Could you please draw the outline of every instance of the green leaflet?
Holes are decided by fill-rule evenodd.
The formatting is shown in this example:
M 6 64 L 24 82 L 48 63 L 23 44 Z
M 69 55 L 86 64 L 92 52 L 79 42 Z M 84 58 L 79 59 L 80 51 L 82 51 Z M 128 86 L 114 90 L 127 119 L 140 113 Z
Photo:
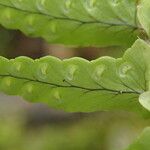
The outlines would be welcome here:
M 148 112 L 142 107 L 138 101 L 139 95 L 143 93 L 149 89 L 149 67 L 150 48 L 148 44 L 141 40 L 137 40 L 133 46 L 128 50 L 122 58 L 116 59 L 109 57 L 104 57 L 94 60 L 90 62 L 86 60 L 80 58 L 76 58 L 68 59 L 62 61 L 54 57 L 49 56 L 34 60 L 26 57 L 19 57 L 15 59 L 8 60 L 0 56 L 0 89 L 1 91 L 11 95 L 19 95 L 32 102 L 41 102 L 46 103 L 50 106 L 56 108 L 62 109 L 66 111 L 77 112 L 86 112 L 104 110 L 124 110 L 137 112 L 142 113 Z
M 139 101 L 143 107 L 147 108 L 146 109 L 150 111 L 150 91 L 148 91 L 140 95 L 139 100 Z
M 90 46 L 88 45 L 99 46 L 104 46 L 119 45 L 128 46 L 132 44 L 136 40 L 139 33 L 141 29 L 136 17 L 137 9 L 137 0 L 19 0 L 0 0 L 0 24 L 7 28 L 14 29 L 18 29 L 30 36 L 37 37 L 42 37 L 51 43 L 60 43 L 69 45 Z
M 150 36 L 150 18 L 149 20 L 150 16 L 149 12 L 150 8 L 150 1 L 148 0 L 141 0 L 139 5 L 138 8 L 138 17 L 143 29 L 147 32 L 148 36 Z
M 150 148 L 150 127 L 148 127 L 145 129 L 144 130 L 138 139 L 130 146 L 129 147 L 127 150 L 149 150 Z

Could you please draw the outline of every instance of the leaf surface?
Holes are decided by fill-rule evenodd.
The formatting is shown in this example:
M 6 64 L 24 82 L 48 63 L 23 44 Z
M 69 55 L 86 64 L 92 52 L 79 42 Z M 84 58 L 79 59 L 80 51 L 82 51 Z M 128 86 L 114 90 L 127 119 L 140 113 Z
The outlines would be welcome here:
M 149 89 L 148 85 L 149 81 L 148 68 L 150 60 L 150 49 L 149 45 L 145 42 L 141 40 L 137 40 L 133 46 L 128 50 L 122 58 L 116 59 L 109 57 L 103 57 L 96 60 L 90 61 L 92 62 L 79 58 L 75 58 L 63 60 L 58 59 L 54 57 L 49 56 L 34 60 L 27 57 L 18 57 L 18 58 L 9 60 L 0 56 L 0 89 L 1 91 L 11 95 L 19 95 L 32 102 L 40 102 L 47 103 L 49 106 L 67 111 L 76 112 L 87 112 L 103 110 L 124 110 L 137 112 L 142 113 L 147 113 L 146 109 L 141 106 L 138 100 L 139 95 L 143 93 Z
M 7 28 L 14 29 L 18 29 L 30 36 L 37 37 L 42 37 L 50 43 L 60 43 L 68 45 L 89 46 L 106 46 L 119 45 L 128 46 L 132 44 L 136 40 L 139 33 L 141 29 L 139 24 L 137 21 L 137 0 L 19 0 L 0 0 L 0 24 Z
M 139 1 L 139 4 L 137 8 L 139 9 L 137 9 L 138 11 L 137 12 L 139 13 L 137 13 L 139 21 L 142 27 L 146 32 L 148 36 L 149 39 L 150 35 L 150 18 L 149 20 L 150 16 L 150 12 L 149 14 L 150 6 L 150 1 L 148 0 L 143 0 Z

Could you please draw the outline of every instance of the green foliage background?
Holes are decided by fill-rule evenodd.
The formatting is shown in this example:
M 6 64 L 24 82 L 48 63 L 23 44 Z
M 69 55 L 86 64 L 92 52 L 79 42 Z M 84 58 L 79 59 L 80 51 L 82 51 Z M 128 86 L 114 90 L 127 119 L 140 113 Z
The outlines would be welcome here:
M 79 119 L 72 121 L 61 121 L 57 123 L 53 123 L 47 124 L 43 126 L 38 126 L 32 125 L 28 123 L 23 119 L 1 119 L 0 128 L 0 148 L 7 150 L 25 150 L 27 149 L 32 150 L 36 149 L 37 150 L 47 150 L 51 149 L 56 150 L 92 150 L 90 149 L 99 150 L 114 150 L 118 149 L 123 150 L 127 148 L 128 146 L 138 135 L 142 130 L 142 128 L 149 124 L 149 120 L 145 121 L 138 117 L 131 114 L 127 114 L 121 113 L 120 114 L 114 113 L 103 113 L 97 114 L 86 115 Z

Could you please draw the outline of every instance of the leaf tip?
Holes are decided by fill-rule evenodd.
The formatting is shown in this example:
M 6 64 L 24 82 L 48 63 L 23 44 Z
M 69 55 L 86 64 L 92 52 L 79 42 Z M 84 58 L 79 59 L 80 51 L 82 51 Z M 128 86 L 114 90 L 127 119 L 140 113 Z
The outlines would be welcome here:
M 139 100 L 140 104 L 145 108 L 150 111 L 150 91 L 146 91 L 148 92 L 144 92 L 144 93 L 140 95 Z

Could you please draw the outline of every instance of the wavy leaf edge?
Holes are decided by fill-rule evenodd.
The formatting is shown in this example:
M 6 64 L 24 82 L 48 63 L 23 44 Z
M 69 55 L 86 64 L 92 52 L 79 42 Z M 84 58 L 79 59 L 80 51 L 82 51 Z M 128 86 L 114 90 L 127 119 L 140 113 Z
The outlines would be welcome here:
M 149 80 L 148 77 L 149 71 L 148 71 L 150 51 L 150 47 L 144 40 L 138 39 L 135 43 L 130 49 L 126 51 L 123 57 L 117 59 L 107 56 L 91 61 L 86 60 L 82 58 L 77 57 L 69 59 L 61 60 L 52 56 L 48 56 L 38 59 L 34 60 L 28 57 L 23 56 L 13 59 L 9 60 L 3 57 L 0 57 L 0 91 L 4 92 L 11 95 L 18 95 L 24 97 L 24 98 L 33 102 L 43 102 L 48 104 L 52 107 L 66 110 L 67 111 L 81 111 L 85 112 L 102 110 L 121 109 L 137 111 L 145 111 L 145 109 L 139 104 L 138 99 L 139 95 L 144 93 L 144 92 L 148 91 L 148 86 L 147 84 Z M 141 63 L 139 63 L 139 58 L 141 59 Z M 147 69 L 147 71 L 143 71 L 142 69 Z M 135 108 L 131 108 L 135 105 Z M 140 67 L 142 70 L 139 70 Z M 140 52 L 140 54 L 136 54 Z

